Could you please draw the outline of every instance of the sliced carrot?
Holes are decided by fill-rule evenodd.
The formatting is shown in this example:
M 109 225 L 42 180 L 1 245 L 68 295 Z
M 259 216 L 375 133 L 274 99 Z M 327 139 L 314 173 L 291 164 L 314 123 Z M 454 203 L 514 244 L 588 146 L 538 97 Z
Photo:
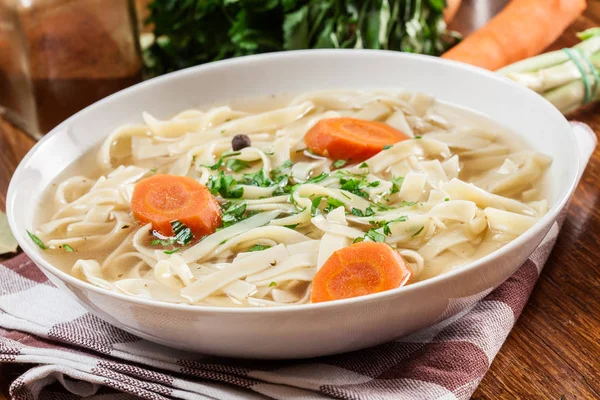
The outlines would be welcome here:
M 366 295 L 396 288 L 406 284 L 412 274 L 398 253 L 385 243 L 365 242 L 359 242 L 334 252 L 317 273 L 313 280 L 311 299 L 313 303 L 342 299 Z
M 144 179 L 135 185 L 131 203 L 131 207 L 136 220 L 142 224 L 152 223 L 153 229 L 165 236 L 173 236 L 171 222 L 177 220 L 189 227 L 196 237 L 201 237 L 213 233 L 221 224 L 221 210 L 217 201 L 212 195 L 208 188 L 190 177 L 160 174 Z
M 362 161 L 380 152 L 384 147 L 410 138 L 403 133 L 384 123 L 350 118 L 332 118 L 321 120 L 306 133 L 304 140 L 309 149 L 318 154 L 334 159 L 341 159 L 354 162 Z
M 490 70 L 495 70 L 518 61 L 537 55 L 555 41 L 562 33 L 586 8 L 586 0 L 512 0 L 502 11 L 483 27 L 444 54 L 442 58 L 460 61 Z
M 446 0 L 446 6 L 443 13 L 444 17 L 444 20 L 447 24 L 451 22 L 458 11 L 459 8 L 462 0 Z

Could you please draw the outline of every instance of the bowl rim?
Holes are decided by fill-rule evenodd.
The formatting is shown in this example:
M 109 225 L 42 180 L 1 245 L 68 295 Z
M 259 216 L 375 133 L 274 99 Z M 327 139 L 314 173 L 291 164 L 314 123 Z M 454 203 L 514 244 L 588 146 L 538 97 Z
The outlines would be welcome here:
M 357 49 L 313 49 L 267 53 L 217 61 L 172 72 L 136 84 L 106 97 L 84 108 L 55 127 L 33 146 L 19 164 L 11 179 L 6 198 L 6 208 L 9 225 L 20 247 L 37 266 L 63 281 L 83 290 L 90 290 L 96 293 L 139 305 L 154 307 L 165 310 L 192 311 L 196 313 L 221 314 L 277 314 L 291 311 L 300 312 L 311 312 L 319 310 L 349 306 L 359 303 L 369 303 L 420 290 L 468 272 L 495 259 L 499 259 L 530 240 L 539 233 L 543 226 L 552 225 L 574 191 L 577 185 L 577 178 L 580 174 L 580 155 L 574 140 L 570 150 L 575 161 L 573 178 L 568 187 L 562 190 L 558 199 L 545 215 L 524 233 L 504 246 L 483 257 L 458 268 L 437 276 L 405 286 L 382 292 L 356 297 L 326 302 L 270 307 L 240 307 L 195 305 L 183 303 L 170 303 L 152 299 L 147 299 L 112 291 L 99 287 L 73 276 L 53 265 L 41 256 L 41 252 L 30 240 L 20 233 L 19 226 L 11 210 L 17 206 L 13 200 L 18 192 L 16 181 L 30 159 L 36 156 L 37 151 L 46 141 L 66 128 L 83 114 L 91 110 L 98 108 L 120 96 L 134 91 L 141 87 L 157 85 L 176 76 L 194 75 L 225 67 L 255 62 L 267 62 L 296 57 L 334 57 L 338 54 L 351 54 L 358 57 L 367 57 L 382 58 L 389 57 L 406 58 L 424 62 L 435 63 L 465 70 L 512 87 L 522 96 L 528 96 L 530 100 L 546 103 L 549 115 L 553 113 L 567 124 L 566 118 L 547 100 L 528 89 L 491 71 L 459 62 L 432 56 L 381 50 Z M 44 187 L 42 192 L 48 188 Z

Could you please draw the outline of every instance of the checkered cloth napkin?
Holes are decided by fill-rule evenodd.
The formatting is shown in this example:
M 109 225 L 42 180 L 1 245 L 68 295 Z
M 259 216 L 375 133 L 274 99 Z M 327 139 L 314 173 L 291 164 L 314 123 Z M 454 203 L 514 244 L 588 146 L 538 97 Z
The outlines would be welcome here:
M 9 390 L 14 399 L 73 399 L 90 396 L 97 399 L 122 399 L 139 397 L 147 399 L 307 399 L 468 399 L 478 385 L 520 314 L 552 249 L 559 231 L 560 220 L 552 228 L 541 244 L 519 270 L 497 289 L 472 301 L 467 309 L 433 326 L 402 339 L 371 348 L 346 354 L 299 361 L 247 361 L 204 356 L 172 349 L 143 340 L 108 324 L 91 314 L 68 295 L 55 287 L 24 254 L 0 265 L 0 363 L 28 363 L 32 367 L 13 382 Z M 581 137 L 585 154 L 590 155 L 596 143 L 596 137 L 586 124 L 572 123 L 574 134 Z M 58 382 L 64 387 L 57 391 Z

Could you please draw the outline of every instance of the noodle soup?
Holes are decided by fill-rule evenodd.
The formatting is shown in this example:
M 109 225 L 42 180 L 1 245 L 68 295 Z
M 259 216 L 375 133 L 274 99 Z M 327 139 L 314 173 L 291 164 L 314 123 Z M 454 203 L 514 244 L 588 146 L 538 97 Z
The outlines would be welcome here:
M 32 238 L 45 248 L 44 256 L 56 266 L 93 285 L 132 296 L 178 303 L 225 306 L 278 306 L 344 298 L 386 290 L 434 277 L 487 255 L 521 235 L 547 212 L 543 176 L 552 159 L 531 150 L 522 140 L 486 118 L 417 93 L 328 91 L 286 96 L 185 111 L 164 122 L 144 113 L 145 124 L 122 126 L 109 135 L 102 145 L 65 171 L 46 194 L 39 212 L 39 226 Z M 188 183 L 205 193 L 161 212 L 164 218 L 136 210 L 142 187 L 164 187 L 184 182 Z M 161 191 L 161 204 L 172 204 L 176 195 Z M 348 129 L 354 141 L 331 129 Z

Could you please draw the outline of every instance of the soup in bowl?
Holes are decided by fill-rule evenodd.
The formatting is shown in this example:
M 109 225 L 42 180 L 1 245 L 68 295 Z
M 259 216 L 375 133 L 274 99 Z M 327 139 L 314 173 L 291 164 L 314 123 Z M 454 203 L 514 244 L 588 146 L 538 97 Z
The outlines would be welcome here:
M 438 101 L 422 93 L 370 91 L 328 91 L 241 101 L 236 104 L 185 110 L 164 121 L 143 113 L 144 123 L 120 126 L 96 149 L 62 173 L 41 201 L 40 222 L 32 236 L 48 260 L 74 276 L 102 288 L 137 297 L 175 303 L 238 307 L 270 307 L 338 300 L 390 290 L 434 277 L 472 262 L 509 243 L 535 224 L 549 210 L 543 181 L 552 158 L 531 149 L 524 140 L 486 118 Z
M 245 57 L 190 69 L 145 82 L 92 105 L 57 127 L 28 154 L 13 177 L 8 197 L 9 222 L 21 246 L 50 279 L 106 321 L 149 340 L 184 349 L 226 356 L 272 358 L 309 357 L 355 350 L 406 335 L 467 308 L 507 279 L 541 242 L 574 188 L 580 158 L 567 121 L 548 103 L 532 92 L 486 71 L 430 57 L 372 51 L 313 51 Z

